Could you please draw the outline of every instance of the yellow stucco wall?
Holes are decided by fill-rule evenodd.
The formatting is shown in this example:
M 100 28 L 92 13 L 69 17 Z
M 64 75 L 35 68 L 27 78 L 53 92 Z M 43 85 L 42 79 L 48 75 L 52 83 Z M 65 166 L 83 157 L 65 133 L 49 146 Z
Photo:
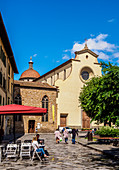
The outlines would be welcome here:
M 76 60 L 73 60 L 72 63 L 72 70 L 70 76 L 65 80 L 60 79 L 55 82 L 55 85 L 59 87 L 59 92 L 57 101 L 58 105 L 58 125 L 60 125 L 60 114 L 65 113 L 69 114 L 68 115 L 67 120 L 67 125 L 70 126 L 82 126 L 82 117 L 81 113 L 82 113 L 80 105 L 78 100 L 81 89 L 84 83 L 81 78 L 81 70 L 84 68 L 85 71 L 85 68 L 89 68 L 92 72 L 91 77 L 94 76 L 101 76 L 101 69 L 99 65 L 93 63 L 97 63 L 97 58 L 88 53 L 84 53 L 86 54 L 81 54 L 77 56 Z M 86 55 L 88 55 L 88 59 L 86 59 Z M 81 61 L 76 61 L 79 60 Z
M 57 98 L 57 126 L 61 125 L 60 124 L 60 115 L 67 115 L 66 122 L 67 126 L 76 127 L 82 127 L 82 109 L 81 109 L 79 101 L 78 101 L 81 90 L 86 81 L 84 80 L 83 79 L 81 75 L 82 71 L 88 71 L 89 75 L 89 79 L 95 76 L 101 76 L 101 69 L 100 64 L 99 64 L 97 59 L 97 55 L 90 51 L 88 52 L 84 50 L 82 53 L 78 54 L 76 54 L 76 57 L 65 64 L 51 71 L 45 75 L 41 77 L 38 81 L 44 82 L 46 80 L 51 86 L 51 75 L 53 79 L 53 82 L 55 79 L 54 85 L 58 87 L 59 90 Z M 66 78 L 64 81 L 64 71 L 66 68 Z M 59 79 L 55 78 L 57 77 L 57 73 L 59 73 Z M 92 125 L 95 125 L 93 122 Z

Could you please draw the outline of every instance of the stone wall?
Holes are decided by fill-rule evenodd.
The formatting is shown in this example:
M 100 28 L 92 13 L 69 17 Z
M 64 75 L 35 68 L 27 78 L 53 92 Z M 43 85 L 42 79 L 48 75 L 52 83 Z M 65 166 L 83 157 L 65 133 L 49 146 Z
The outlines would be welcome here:
M 37 123 L 40 123 L 41 126 L 39 130 L 38 128 L 38 132 L 44 133 L 49 132 L 54 132 L 57 127 L 57 116 L 56 95 L 57 91 L 53 89 L 42 89 L 30 87 L 21 87 L 17 85 L 14 88 L 14 99 L 19 93 L 22 99 L 22 105 L 24 105 L 36 107 L 42 107 L 42 98 L 45 96 L 49 97 L 48 98 L 48 122 L 42 122 L 42 116 L 34 115 L 30 115 L 26 116 L 26 115 L 22 117 L 23 121 L 23 124 L 21 128 L 21 123 L 22 122 L 18 121 L 16 122 L 17 126 L 16 131 L 20 132 L 19 128 L 20 129 L 21 129 L 21 132 L 24 126 L 24 133 L 28 133 L 29 129 L 29 120 L 35 120 L 35 128 L 37 125 Z M 53 120 L 52 105 L 54 105 L 54 111 L 55 109 L 54 118 L 54 123 Z

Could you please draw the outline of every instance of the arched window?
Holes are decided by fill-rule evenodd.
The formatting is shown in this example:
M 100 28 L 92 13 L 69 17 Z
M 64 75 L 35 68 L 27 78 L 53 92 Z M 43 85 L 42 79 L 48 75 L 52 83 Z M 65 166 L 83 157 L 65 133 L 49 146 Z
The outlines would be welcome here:
M 47 122 L 48 120 L 48 97 L 46 96 L 44 96 L 42 100 L 42 108 L 46 108 L 47 109 L 47 113 L 46 114 L 42 116 L 42 120 L 43 122 Z
M 21 105 L 22 103 L 22 99 L 19 93 L 15 98 L 14 101 L 15 104 Z M 22 121 L 22 115 L 15 115 L 15 121 Z

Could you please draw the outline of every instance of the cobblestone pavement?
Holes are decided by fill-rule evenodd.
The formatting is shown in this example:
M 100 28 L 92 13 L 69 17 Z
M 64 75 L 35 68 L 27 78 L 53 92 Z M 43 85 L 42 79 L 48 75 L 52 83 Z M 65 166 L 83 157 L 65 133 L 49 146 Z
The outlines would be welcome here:
M 63 140 L 60 144 L 56 144 L 55 141 L 55 139 L 53 134 L 42 134 L 41 133 L 40 138 L 44 138 L 45 140 L 46 149 L 48 150 L 50 154 L 49 158 L 45 162 L 41 162 L 38 160 L 36 160 L 32 161 L 28 159 L 23 159 L 21 162 L 19 158 L 15 163 L 12 159 L 6 162 L 4 159 L 3 161 L 0 165 L 0 170 L 20 170 L 18 169 L 27 170 L 33 170 L 37 169 L 50 170 L 76 170 L 84 170 L 88 169 L 93 170 L 99 169 L 97 170 L 118 170 L 119 168 L 119 161 L 113 160 L 109 158 L 101 153 L 94 150 L 92 150 L 77 143 L 76 144 L 72 144 L 71 142 L 71 138 L 69 138 L 68 144 L 65 144 Z M 21 140 L 29 139 L 32 139 L 33 135 L 26 135 L 21 138 Z

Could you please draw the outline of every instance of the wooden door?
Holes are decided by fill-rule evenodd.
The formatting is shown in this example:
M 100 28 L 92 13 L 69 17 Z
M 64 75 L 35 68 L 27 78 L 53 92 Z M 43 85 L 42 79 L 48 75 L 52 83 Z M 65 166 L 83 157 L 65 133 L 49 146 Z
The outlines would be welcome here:
M 60 127 L 65 127 L 66 125 L 66 117 L 60 117 Z
M 34 133 L 35 131 L 35 120 L 29 120 L 29 124 L 28 127 L 29 125 L 28 130 L 29 128 L 28 133 Z
M 82 113 L 82 128 L 90 128 L 90 119 L 84 111 Z

